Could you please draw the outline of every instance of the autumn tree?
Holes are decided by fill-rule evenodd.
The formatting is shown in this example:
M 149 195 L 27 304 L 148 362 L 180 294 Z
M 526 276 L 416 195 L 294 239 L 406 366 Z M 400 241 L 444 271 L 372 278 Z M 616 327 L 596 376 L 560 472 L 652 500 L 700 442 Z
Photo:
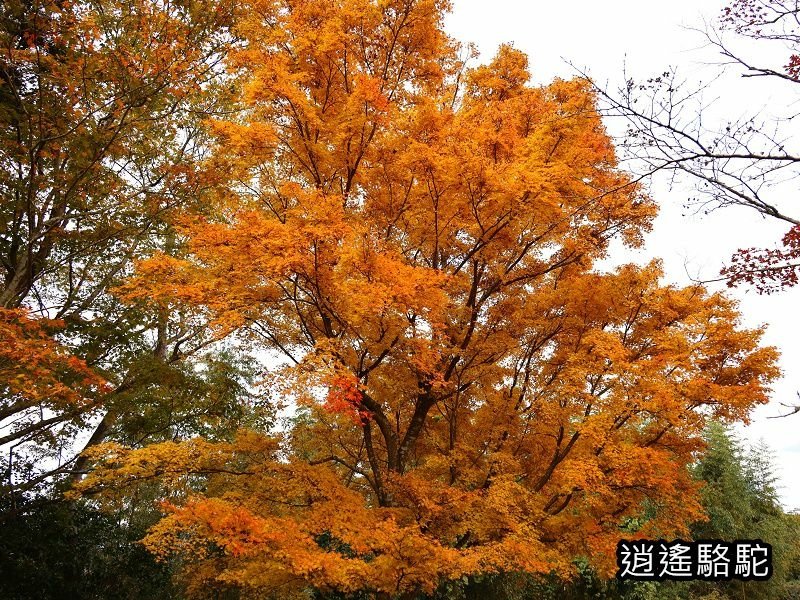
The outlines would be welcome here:
M 626 124 L 626 136 L 621 146 L 644 178 L 663 172 L 695 185 L 701 205 L 706 211 L 721 207 L 743 207 L 763 217 L 783 222 L 790 228 L 774 248 L 740 249 L 721 273 L 730 285 L 750 284 L 761 293 L 770 293 L 797 285 L 800 269 L 800 212 L 793 201 L 793 184 L 800 176 L 800 154 L 794 142 L 794 110 L 791 102 L 769 102 L 761 111 L 753 110 L 736 120 L 726 120 L 714 114 L 714 105 L 705 99 L 714 91 L 713 85 L 688 81 L 676 70 L 671 68 L 644 81 L 628 79 L 618 91 L 594 85 L 604 101 L 604 111 Z M 733 0 L 710 26 L 698 32 L 721 60 L 720 72 L 740 75 L 737 91 L 745 98 L 762 98 L 767 84 L 790 98 L 800 82 L 800 9 L 796 3 L 785 0 Z
M 639 245 L 656 207 L 617 165 L 613 146 L 602 125 L 591 88 L 580 79 L 530 87 L 526 56 L 507 45 L 486 65 L 470 67 L 441 27 L 447 3 L 440 0 L 338 0 L 334 2 L 259 0 L 245 5 L 228 67 L 242 83 L 236 117 L 215 120 L 216 148 L 202 170 L 208 186 L 198 210 L 187 210 L 173 221 L 185 245 L 185 258 L 159 253 L 138 263 L 137 275 L 119 290 L 120 297 L 157 308 L 182 306 L 206 314 L 215 336 L 237 331 L 282 358 L 266 378 L 272 395 L 294 412 L 283 428 L 266 431 L 243 430 L 231 441 L 196 439 L 129 448 L 117 443 L 94 447 L 88 455 L 98 466 L 78 485 L 82 494 L 122 502 L 140 485 L 163 484 L 163 517 L 144 540 L 156 556 L 182 556 L 189 594 L 200 596 L 231 587 L 265 597 L 298 598 L 309 590 L 400 598 L 429 594 L 445 582 L 482 574 L 509 572 L 571 574 L 573 557 L 586 555 L 602 573 L 612 572 L 620 525 L 650 506 L 653 515 L 636 534 L 667 537 L 682 533 L 701 515 L 696 483 L 686 468 L 699 448 L 706 419 L 739 420 L 767 397 L 769 383 L 778 375 L 775 350 L 758 346 L 760 331 L 741 328 L 733 301 L 698 287 L 661 286 L 659 263 L 602 272 L 593 267 L 615 237 Z
M 224 109 L 220 62 L 232 38 L 233 9 L 213 0 L 154 2 L 11 0 L 0 7 L 0 346 L 0 441 L 3 493 L 19 494 L 48 488 L 53 476 L 84 468 L 83 460 L 75 458 L 87 436 L 90 444 L 112 437 L 129 443 L 198 433 L 209 421 L 218 423 L 245 398 L 243 361 L 203 352 L 214 342 L 199 315 L 163 307 L 156 311 L 142 305 L 121 304 L 109 291 L 130 275 L 133 261 L 158 250 L 169 253 L 176 249 L 175 234 L 165 216 L 194 200 L 203 184 L 195 179 L 191 166 L 206 151 L 204 118 Z

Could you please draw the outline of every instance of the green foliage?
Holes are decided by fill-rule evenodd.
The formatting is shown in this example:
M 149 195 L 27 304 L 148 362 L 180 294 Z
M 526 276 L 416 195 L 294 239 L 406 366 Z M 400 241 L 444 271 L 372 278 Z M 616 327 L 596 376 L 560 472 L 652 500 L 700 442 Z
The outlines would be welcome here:
M 703 504 L 708 514 L 708 521 L 694 524 L 692 530 L 693 538 L 720 539 L 731 541 L 737 539 L 761 539 L 773 545 L 773 560 L 774 576 L 767 582 L 694 583 L 689 586 L 697 597 L 706 596 L 714 591 L 730 598 L 769 599 L 785 598 L 791 581 L 797 577 L 796 565 L 800 560 L 800 530 L 796 516 L 785 514 L 779 503 L 771 449 L 762 441 L 747 452 L 733 433 L 721 425 L 713 424 L 706 432 L 707 450 L 695 468 L 695 476 L 706 483 L 702 492 Z
M 4 505 L 0 527 L 0 597 L 12 600 L 43 600 L 70 599 L 93 600 L 177 600 L 182 596 L 172 585 L 168 566 L 156 563 L 153 557 L 135 541 L 144 533 L 142 525 L 128 522 L 120 516 L 103 513 L 83 504 L 40 499 L 13 513 Z
M 231 352 L 220 352 L 202 356 L 195 360 L 167 364 L 155 357 L 144 354 L 131 366 L 130 377 L 135 383 L 115 400 L 125 418 L 118 420 L 110 435 L 113 439 L 132 445 L 200 436 L 213 440 L 229 439 L 240 428 L 267 430 L 274 420 L 273 407 L 255 389 L 256 363 L 245 355 L 238 355 Z

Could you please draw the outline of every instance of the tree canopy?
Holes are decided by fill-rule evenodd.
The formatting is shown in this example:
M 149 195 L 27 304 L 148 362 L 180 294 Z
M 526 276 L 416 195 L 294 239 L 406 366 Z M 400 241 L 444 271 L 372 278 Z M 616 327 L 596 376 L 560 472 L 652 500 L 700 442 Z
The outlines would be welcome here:
M 526 54 L 506 44 L 486 63 L 444 32 L 445 0 L 74 0 L 11 0 L 0 7 L 0 478 L 0 595 L 27 597 L 247 598 L 406 599 L 640 594 L 652 588 L 610 584 L 619 537 L 738 536 L 751 525 L 773 540 L 787 522 L 776 503 L 769 461 L 744 460 L 725 434 L 707 425 L 745 421 L 779 375 L 776 349 L 760 343 L 764 329 L 744 327 L 734 300 L 701 286 L 666 285 L 659 261 L 606 267 L 612 243 L 640 246 L 658 211 L 639 179 L 622 168 L 598 107 L 598 91 L 582 77 L 533 86 Z
M 164 485 L 164 516 L 144 541 L 158 556 L 184 556 L 191 590 L 234 587 L 288 598 L 307 589 L 404 597 L 433 592 L 442 582 L 487 572 L 570 573 L 575 555 L 587 555 L 599 571 L 611 573 L 621 523 L 653 506 L 653 515 L 637 533 L 643 536 L 677 536 L 702 515 L 698 487 L 686 468 L 703 444 L 701 435 L 707 419 L 740 420 L 765 399 L 777 373 L 775 349 L 758 346 L 761 331 L 742 328 L 733 301 L 700 287 L 663 286 L 658 262 L 603 272 L 595 268 L 613 238 L 639 245 L 655 213 L 655 205 L 617 164 L 590 87 L 580 79 L 531 87 L 526 56 L 507 45 L 485 66 L 469 67 L 441 26 L 447 3 L 428 0 L 343 0 L 332 3 L 260 0 L 244 6 L 228 68 L 238 91 L 233 116 L 213 120 L 214 148 L 200 170 L 203 200 L 172 221 L 186 254 L 157 253 L 137 264 L 136 275 L 116 291 L 121 299 L 170 311 L 179 305 L 204 317 L 217 336 L 246 331 L 254 345 L 284 358 L 268 377 L 271 394 L 295 409 L 282 430 L 241 432 L 233 439 L 217 442 L 196 438 L 131 449 L 115 443 L 97 446 L 88 455 L 99 464 L 78 486 L 82 493 L 120 501 L 137 485 L 157 479 Z

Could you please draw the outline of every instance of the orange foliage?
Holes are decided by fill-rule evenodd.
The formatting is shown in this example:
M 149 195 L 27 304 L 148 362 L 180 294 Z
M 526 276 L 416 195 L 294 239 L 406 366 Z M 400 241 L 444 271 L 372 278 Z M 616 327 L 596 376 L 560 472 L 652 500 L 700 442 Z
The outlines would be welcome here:
M 0 443 L 22 443 L 34 437 L 49 436 L 47 425 L 66 423 L 79 424 L 98 406 L 107 389 L 107 383 L 96 373 L 52 338 L 52 333 L 64 324 L 54 320 L 33 318 L 23 309 L 0 309 L 0 411 Z
M 361 393 L 358 389 L 357 382 L 353 376 L 339 376 L 330 379 L 328 383 L 329 388 L 324 405 L 329 410 L 335 413 L 340 413 L 349 414 L 357 420 L 369 417 L 369 412 L 361 409 Z
M 203 307 L 222 331 L 243 328 L 297 365 L 280 376 L 301 409 L 291 428 L 275 438 L 248 433 L 229 445 L 198 440 L 133 450 L 99 448 L 100 467 L 81 484 L 85 492 L 124 490 L 126 485 L 165 475 L 174 494 L 167 514 L 145 541 L 159 555 L 181 552 L 192 556 L 192 585 L 225 584 L 289 597 L 309 586 L 344 591 L 363 589 L 390 595 L 432 591 L 441 581 L 478 573 L 509 571 L 569 573 L 572 558 L 586 554 L 601 571 L 611 571 L 621 523 L 651 507 L 653 515 L 638 534 L 670 537 L 701 515 L 694 485 L 685 468 L 701 445 L 699 435 L 708 417 L 743 420 L 754 405 L 766 401 L 769 382 L 778 375 L 775 350 L 757 346 L 761 331 L 740 329 L 734 302 L 698 287 L 662 287 L 659 263 L 601 273 L 592 268 L 616 235 L 636 246 L 656 212 L 653 204 L 617 165 L 588 87 L 582 81 L 557 81 L 545 87 L 529 87 L 526 56 L 505 46 L 490 64 L 469 69 L 457 58 L 456 47 L 440 30 L 445 2 L 430 0 L 338 0 L 334 2 L 255 0 L 239 31 L 248 42 L 234 52 L 231 66 L 242 81 L 243 118 L 216 124 L 220 142 L 204 176 L 212 189 L 203 215 L 186 215 L 181 223 L 191 258 L 178 260 L 159 255 L 143 263 L 121 294 Z

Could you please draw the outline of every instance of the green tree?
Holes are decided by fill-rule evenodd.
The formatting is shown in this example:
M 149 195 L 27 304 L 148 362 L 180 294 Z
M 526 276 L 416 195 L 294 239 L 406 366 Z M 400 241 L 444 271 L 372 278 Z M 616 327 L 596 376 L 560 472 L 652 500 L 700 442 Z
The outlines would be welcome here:
M 59 600 L 63 599 L 106 600 L 112 598 L 120 600 L 174 600 L 181 597 L 172 585 L 169 565 L 159 564 L 135 540 L 142 535 L 148 523 L 128 514 L 109 515 L 79 503 L 38 499 L 17 512 L 17 518 L 0 524 L 0 597 L 15 600 Z
M 773 545 L 773 577 L 767 582 L 694 583 L 690 586 L 695 593 L 708 593 L 715 589 L 731 598 L 784 598 L 788 580 L 792 577 L 791 567 L 800 559 L 798 545 L 800 530 L 793 516 L 785 514 L 780 504 L 776 487 L 777 483 L 771 451 L 764 441 L 747 450 L 736 436 L 722 425 L 715 423 L 710 426 L 706 434 L 708 449 L 695 467 L 695 476 L 706 484 L 702 492 L 703 504 L 708 514 L 708 521 L 694 524 L 691 531 L 695 538 L 732 540 L 739 539 L 761 539 Z
M 9 0 L 0 7 L 0 323 L 0 473 L 0 493 L 13 496 L 7 509 L 19 508 L 22 494 L 46 493 L 57 477 L 78 477 L 88 464 L 76 456 L 87 439 L 89 446 L 113 437 L 135 445 L 147 441 L 178 438 L 211 429 L 224 437 L 226 420 L 241 416 L 243 406 L 256 400 L 245 392 L 251 367 L 229 353 L 220 353 L 201 315 L 169 306 L 154 307 L 141 303 L 121 304 L 112 292 L 132 271 L 134 262 L 156 250 L 174 255 L 177 244 L 170 217 L 176 208 L 199 200 L 203 187 L 192 167 L 205 153 L 205 119 L 225 107 L 219 66 L 232 39 L 235 8 L 216 0 L 180 0 L 173 2 L 101 0 Z M 75 379 L 85 380 L 87 368 L 109 384 L 75 386 Z M 69 393 L 53 393 L 63 385 Z

